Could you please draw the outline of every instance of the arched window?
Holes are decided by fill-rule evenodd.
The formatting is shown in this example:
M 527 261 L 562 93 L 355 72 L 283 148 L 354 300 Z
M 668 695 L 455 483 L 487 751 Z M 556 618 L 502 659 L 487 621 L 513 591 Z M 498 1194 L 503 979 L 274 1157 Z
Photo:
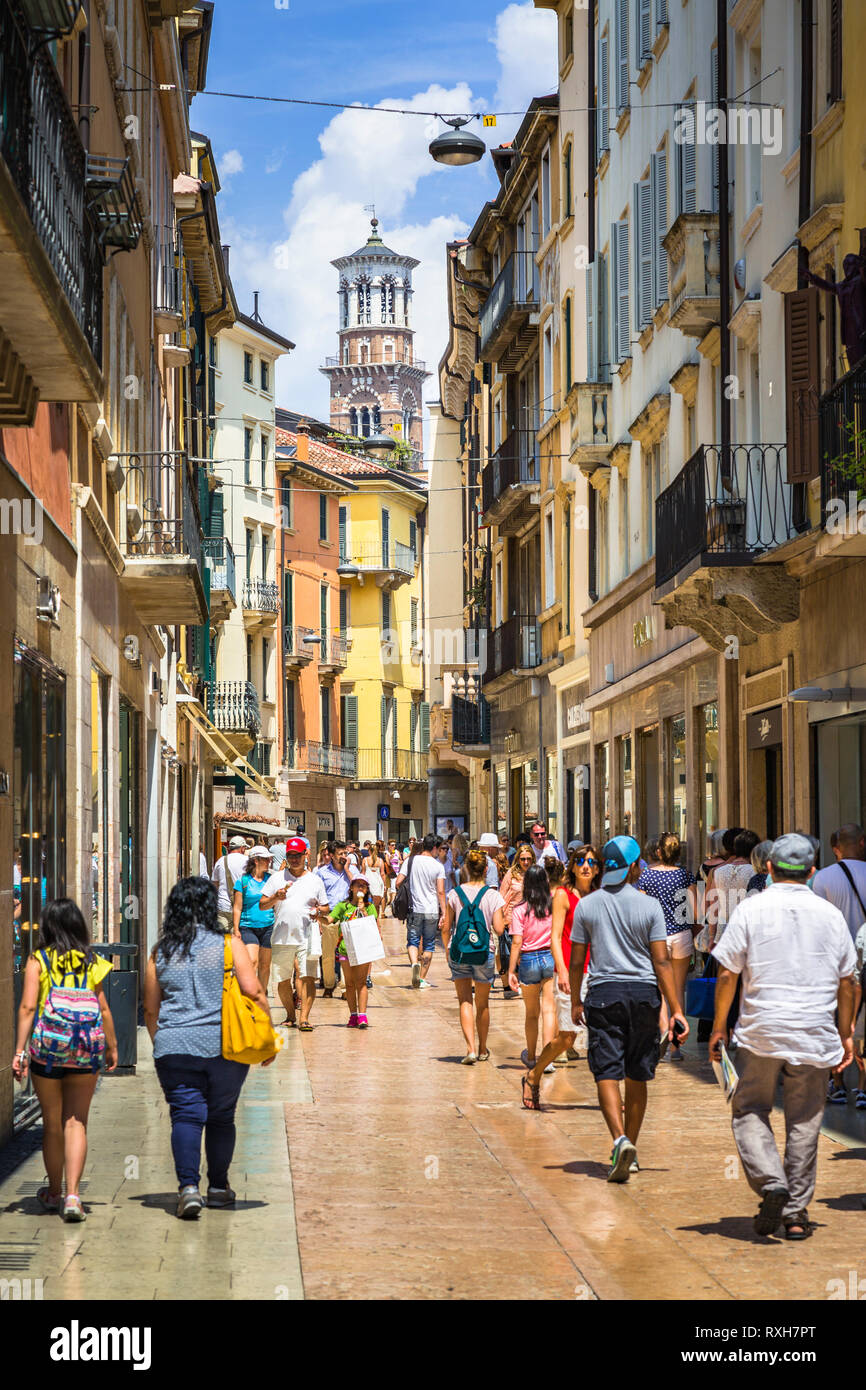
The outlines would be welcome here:
M 364 438 L 369 438 L 371 433 L 370 411 L 366 406 L 361 409 L 360 416 L 360 435 Z
M 373 409 L 373 427 L 376 434 L 380 433 L 381 429 L 381 417 L 379 404 L 376 404 Z
M 359 349 L 359 362 L 362 364 L 369 364 L 370 358 L 370 348 L 368 343 L 361 343 Z
M 356 408 L 352 407 L 349 411 L 349 430 L 352 435 L 356 437 L 358 436 L 358 413 Z

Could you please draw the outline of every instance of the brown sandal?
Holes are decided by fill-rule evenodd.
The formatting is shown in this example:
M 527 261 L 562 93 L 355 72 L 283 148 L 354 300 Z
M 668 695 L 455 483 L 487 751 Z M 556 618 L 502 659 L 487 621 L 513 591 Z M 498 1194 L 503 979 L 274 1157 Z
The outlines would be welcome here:
M 522 1091 L 522 1103 L 524 1108 L 528 1110 L 541 1111 L 540 1098 L 540 1084 L 531 1084 L 528 1072 L 521 1077 Z M 529 1091 L 530 1098 L 527 1102 L 527 1088 Z

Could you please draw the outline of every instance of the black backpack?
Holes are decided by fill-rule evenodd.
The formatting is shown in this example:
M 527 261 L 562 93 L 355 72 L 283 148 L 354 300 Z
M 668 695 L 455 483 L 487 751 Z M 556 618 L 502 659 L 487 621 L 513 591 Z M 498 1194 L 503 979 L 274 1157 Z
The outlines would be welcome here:
M 410 887 L 411 866 L 412 862 L 411 857 L 407 862 L 406 878 L 396 891 L 392 905 L 392 915 L 402 921 L 406 921 L 412 910 L 412 903 Z

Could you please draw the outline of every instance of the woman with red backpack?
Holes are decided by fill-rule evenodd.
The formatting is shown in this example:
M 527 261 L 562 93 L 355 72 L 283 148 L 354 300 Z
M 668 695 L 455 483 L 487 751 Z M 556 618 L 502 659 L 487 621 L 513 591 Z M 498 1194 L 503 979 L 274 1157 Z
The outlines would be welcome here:
M 69 898 L 59 898 L 43 909 L 37 947 L 26 963 L 12 1074 L 24 1085 L 29 1069 L 42 1113 L 46 1184 L 35 1194 L 44 1211 L 61 1213 L 68 1223 L 87 1219 L 78 1192 L 87 1152 L 87 1120 L 101 1065 L 109 1072 L 116 1068 L 118 1056 L 114 1025 L 102 985 L 112 966 L 108 961 L 92 954 L 89 932 L 79 907 Z M 63 1192 L 64 1170 L 66 1181 L 65 1198 Z
M 487 1041 L 489 1029 L 489 994 L 495 975 L 496 942 L 504 930 L 504 901 L 499 891 L 486 885 L 485 881 L 488 870 L 487 854 L 481 848 L 468 851 L 464 862 L 465 882 L 449 892 L 446 899 L 446 910 L 442 925 L 442 937 L 458 999 L 461 1025 L 468 1051 L 461 1061 L 467 1065 L 489 1060 Z M 476 1052 L 476 1027 L 478 1043 Z

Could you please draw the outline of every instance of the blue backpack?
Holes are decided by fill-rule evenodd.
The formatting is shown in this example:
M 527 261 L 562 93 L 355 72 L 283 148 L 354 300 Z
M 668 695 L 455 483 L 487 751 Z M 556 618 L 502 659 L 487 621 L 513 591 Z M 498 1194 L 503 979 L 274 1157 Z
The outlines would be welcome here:
M 487 963 L 489 957 L 490 939 L 490 932 L 479 905 L 488 888 L 483 887 L 472 903 L 469 901 L 461 887 L 457 886 L 455 890 L 462 906 L 456 922 L 450 945 L 449 954 L 451 961 L 457 965 L 482 965 Z

